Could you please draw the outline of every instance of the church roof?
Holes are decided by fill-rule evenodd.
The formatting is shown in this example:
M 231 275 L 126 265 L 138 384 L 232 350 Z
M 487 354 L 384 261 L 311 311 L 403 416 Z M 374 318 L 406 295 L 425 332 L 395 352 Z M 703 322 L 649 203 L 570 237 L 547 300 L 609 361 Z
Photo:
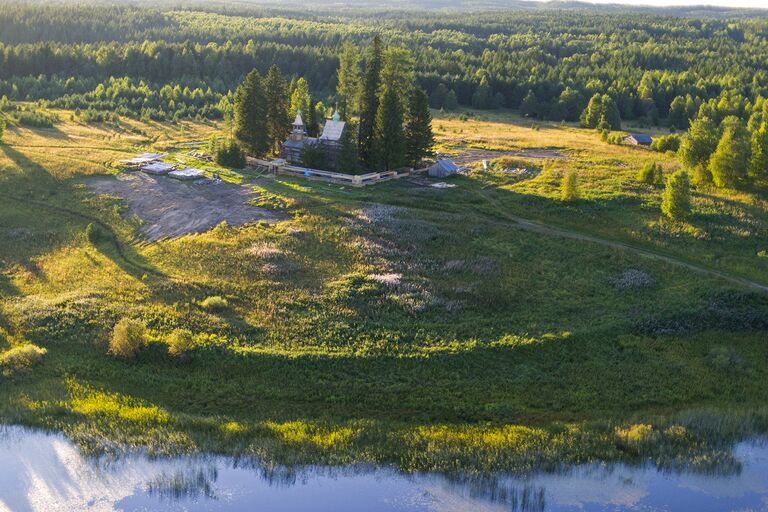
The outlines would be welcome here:
M 327 120 L 324 127 L 322 135 L 321 134 L 320 139 L 324 140 L 333 141 L 338 141 L 341 139 L 346 123 L 342 121 L 335 120 Z
M 301 116 L 301 112 L 299 110 L 293 123 L 294 126 L 300 125 L 303 126 L 304 124 L 303 120 Z
M 283 144 L 283 147 L 291 148 L 301 150 L 305 144 L 312 144 L 316 143 L 318 139 L 310 137 L 298 141 L 290 139 L 286 140 Z

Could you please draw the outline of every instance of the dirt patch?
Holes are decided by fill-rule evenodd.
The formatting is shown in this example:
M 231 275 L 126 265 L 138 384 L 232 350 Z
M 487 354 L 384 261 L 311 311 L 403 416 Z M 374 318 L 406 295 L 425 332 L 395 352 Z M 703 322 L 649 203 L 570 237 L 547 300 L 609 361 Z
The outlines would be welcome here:
M 227 183 L 200 185 L 182 182 L 161 176 L 150 176 L 143 173 L 121 174 L 118 178 L 106 177 L 87 179 L 86 184 L 99 193 L 113 195 L 124 199 L 128 208 L 127 217 L 138 217 L 143 223 L 141 229 L 149 241 L 155 241 L 165 238 L 175 238 L 186 234 L 204 232 L 225 221 L 231 226 L 238 226 L 257 221 L 274 222 L 287 219 L 287 215 L 246 204 L 246 201 L 253 199 L 257 194 L 245 187 Z
M 528 149 L 517 151 L 500 151 L 468 148 L 468 149 L 459 150 L 458 154 L 452 157 L 453 161 L 459 165 L 466 165 L 483 160 L 490 160 L 506 156 L 511 157 L 517 157 L 535 159 L 563 159 L 567 157 L 555 150 L 545 149 Z

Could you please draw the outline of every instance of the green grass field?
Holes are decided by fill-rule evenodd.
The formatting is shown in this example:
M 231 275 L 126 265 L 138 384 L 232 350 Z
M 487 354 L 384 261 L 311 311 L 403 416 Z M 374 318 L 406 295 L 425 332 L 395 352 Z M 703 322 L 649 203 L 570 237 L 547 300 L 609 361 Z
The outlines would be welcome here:
M 765 331 L 768 295 L 710 273 L 694 272 L 684 264 L 768 285 L 768 231 L 764 197 L 696 192 L 691 224 L 677 226 L 659 218 L 660 191 L 636 183 L 635 176 L 644 162 L 657 161 L 671 171 L 676 159 L 643 149 L 604 144 L 596 133 L 567 126 L 532 125 L 509 114 L 467 118 L 438 116 L 435 126 L 442 151 L 552 149 L 567 157 L 553 162 L 514 159 L 545 170 L 523 181 L 496 171 L 452 178 L 455 188 L 439 190 L 406 180 L 360 189 L 231 170 L 224 177 L 260 191 L 259 205 L 287 212 L 291 220 L 235 228 L 223 225 L 205 233 L 149 244 L 142 241 L 137 221 L 123 218 L 119 199 L 92 194 L 82 182 L 86 176 L 116 172 L 110 162 L 142 150 L 171 148 L 175 142 L 206 139 L 216 127 L 199 125 L 163 126 L 123 120 L 119 125 L 85 126 L 63 120 L 53 129 L 9 128 L 0 147 L 0 344 L 4 350 L 29 341 L 48 350 L 38 365 L 0 378 L 2 420 L 64 430 L 89 449 L 109 447 L 111 441 L 161 452 L 193 449 L 252 454 L 279 462 L 392 462 L 406 469 L 516 469 L 597 458 L 631 460 L 652 456 L 659 463 L 676 464 L 683 453 L 705 465 L 730 441 L 751 432 L 763 432 L 768 423 Z M 106 355 L 111 327 L 124 316 L 143 320 L 152 340 L 133 363 Z M 519 226 L 520 216 L 571 233 L 625 244 L 669 259 L 650 258 L 633 251 Z M 197 348 L 187 361 L 169 357 L 164 340 L 178 327 L 193 331 Z M 583 198 L 570 206 L 559 202 L 560 175 L 576 168 Z M 215 312 L 200 305 L 211 296 L 225 297 L 229 307 Z M 96 223 L 106 235 L 94 242 L 86 236 L 87 226 Z M 635 287 L 632 274 L 648 279 Z

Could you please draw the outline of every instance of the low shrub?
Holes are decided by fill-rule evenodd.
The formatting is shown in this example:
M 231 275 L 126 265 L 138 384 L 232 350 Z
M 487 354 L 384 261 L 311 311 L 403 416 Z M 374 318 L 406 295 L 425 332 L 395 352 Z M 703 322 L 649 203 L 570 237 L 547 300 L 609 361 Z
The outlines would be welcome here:
M 200 306 L 207 311 L 218 312 L 225 310 L 229 307 L 229 303 L 225 298 L 218 296 L 210 296 L 200 302 Z
M 185 356 L 195 348 L 194 338 L 192 332 L 186 329 L 175 329 L 170 335 L 167 340 L 169 354 L 175 357 L 181 357 Z
M 676 153 L 679 149 L 681 141 L 681 136 L 678 134 L 670 134 L 670 135 L 658 137 L 653 140 L 651 147 L 655 151 L 664 153 L 670 151 Z
M 730 346 L 715 346 L 710 351 L 707 358 L 709 365 L 715 369 L 726 371 L 736 371 L 741 369 L 745 363 L 739 356 L 734 347 Z
M 38 110 L 28 110 L 19 110 L 12 116 L 17 123 L 24 126 L 43 128 L 49 128 L 54 126 L 59 120 L 55 114 Z
M 218 164 L 229 167 L 240 169 L 246 167 L 246 154 L 236 140 L 230 139 L 221 140 L 214 136 L 212 136 L 207 145 L 207 150 L 213 157 L 214 161 Z
M 654 162 L 652 163 L 647 163 L 642 167 L 637 176 L 637 180 L 642 183 L 660 188 L 664 186 L 664 172 L 662 167 Z
M 43 356 L 47 353 L 46 349 L 37 346 L 30 343 L 26 343 L 12 348 L 0 355 L 0 366 L 2 366 L 4 375 L 9 376 L 21 371 L 25 370 L 40 362 Z
M 122 359 L 133 359 L 141 348 L 147 342 L 146 326 L 140 321 L 127 318 L 123 318 L 115 325 L 109 345 L 109 354 Z

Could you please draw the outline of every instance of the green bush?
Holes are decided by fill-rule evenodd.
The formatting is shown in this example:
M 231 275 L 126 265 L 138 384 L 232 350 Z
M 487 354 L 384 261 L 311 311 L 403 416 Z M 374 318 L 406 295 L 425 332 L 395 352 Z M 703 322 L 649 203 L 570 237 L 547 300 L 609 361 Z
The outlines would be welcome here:
M 576 202 L 580 197 L 580 192 L 578 186 L 576 171 L 568 171 L 561 180 L 561 200 L 564 202 Z
M 645 164 L 638 174 L 637 178 L 639 182 L 658 187 L 662 187 L 664 183 L 664 175 L 662 167 L 654 162 Z
M 170 335 L 167 340 L 169 354 L 175 357 L 182 357 L 186 355 L 195 348 L 194 338 L 192 332 L 186 329 L 175 329 Z
M 734 347 L 716 346 L 710 350 L 708 357 L 709 365 L 718 370 L 729 371 L 735 371 L 740 370 L 743 366 L 744 362 L 738 355 Z
M 146 326 L 140 321 L 127 318 L 123 318 L 115 326 L 110 340 L 109 349 L 109 354 L 122 359 L 133 359 L 141 348 L 147 341 Z
M 38 363 L 47 352 L 47 350 L 30 343 L 26 343 L 12 348 L 0 355 L 0 366 L 2 366 L 4 375 L 8 376 L 27 369 L 32 366 Z
M 226 310 L 229 306 L 228 302 L 225 298 L 218 296 L 210 296 L 200 302 L 200 306 L 204 309 L 208 311 L 216 312 L 220 312 Z
M 655 151 L 664 153 L 665 152 L 671 151 L 676 153 L 679 149 L 681 140 L 680 134 L 673 134 L 665 136 L 659 137 L 654 139 L 650 147 Z
M 246 166 L 246 157 L 245 153 L 237 142 L 233 139 L 230 139 L 223 142 L 214 142 L 211 153 L 213 153 L 215 162 L 220 165 L 240 169 Z
M 55 123 L 59 121 L 58 117 L 54 114 L 37 110 L 18 110 L 13 115 L 13 117 L 17 123 L 24 126 L 49 128 L 54 126 Z
M 686 221 L 691 215 L 692 211 L 690 193 L 690 183 L 688 175 L 685 171 L 681 170 L 671 175 L 667 180 L 666 187 L 663 194 L 662 201 L 662 212 L 669 218 L 676 221 Z

